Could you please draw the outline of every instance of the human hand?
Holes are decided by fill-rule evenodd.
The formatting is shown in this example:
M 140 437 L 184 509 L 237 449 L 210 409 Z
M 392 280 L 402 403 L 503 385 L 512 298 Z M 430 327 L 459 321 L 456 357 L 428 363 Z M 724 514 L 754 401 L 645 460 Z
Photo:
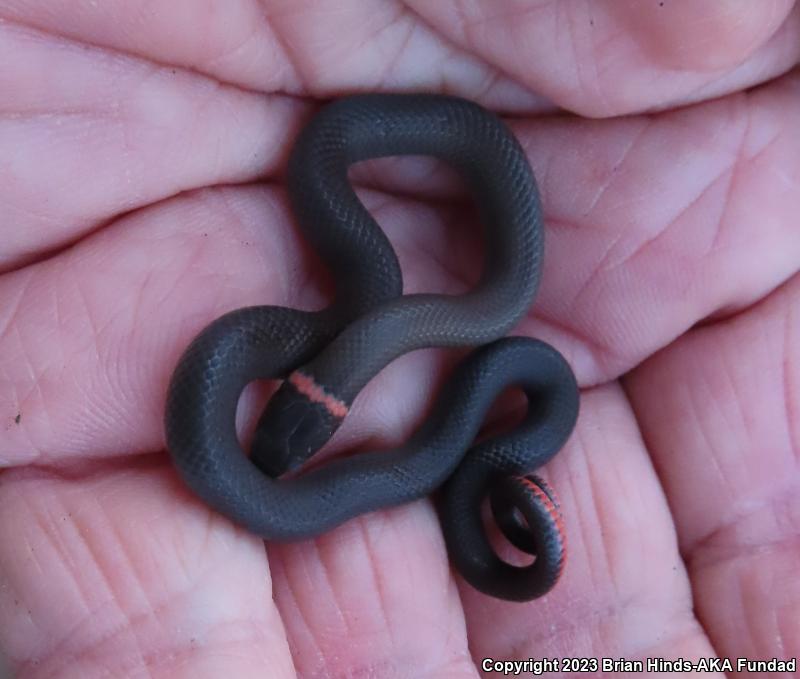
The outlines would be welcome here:
M 800 441 L 799 279 L 800 72 L 800 9 L 790 0 L 663 0 L 363 3 L 319 2 L 14 2 L 0 2 L 0 235 L 0 648 L 18 676 L 289 676 L 464 677 L 480 674 L 483 657 L 790 657 L 800 655 L 797 470 Z M 250 304 L 320 307 L 328 284 L 297 233 L 280 185 L 290 142 L 321 99 L 355 91 L 444 91 L 465 96 L 506 115 L 528 153 L 540 184 L 547 221 L 545 277 L 531 316 L 518 331 L 552 342 L 570 360 L 584 390 L 576 435 L 545 471 L 562 502 L 570 545 L 565 577 L 548 597 L 523 605 L 488 600 L 452 576 L 433 506 L 427 501 L 359 518 L 311 542 L 267 546 L 203 506 L 179 482 L 163 450 L 164 392 L 176 360 L 194 333 L 226 310 Z M 409 159 L 366 164 L 353 172 L 364 200 L 398 249 L 408 291 L 465 289 L 479 265 L 480 239 L 463 227 L 471 212 L 451 174 L 433 162 Z M 448 357 L 432 350 L 403 357 L 385 370 L 359 399 L 331 450 L 397 445 L 422 421 Z M 261 407 L 265 393 L 253 387 L 242 398 L 242 426 Z

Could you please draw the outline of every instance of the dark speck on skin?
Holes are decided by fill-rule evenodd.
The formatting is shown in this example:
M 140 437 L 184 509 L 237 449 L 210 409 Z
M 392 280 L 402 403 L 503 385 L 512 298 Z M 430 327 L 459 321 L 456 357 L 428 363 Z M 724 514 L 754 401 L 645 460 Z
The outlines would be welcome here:
M 21 418 L 21 413 L 17 413 L 17 414 L 14 419 L 15 424 L 20 424 Z

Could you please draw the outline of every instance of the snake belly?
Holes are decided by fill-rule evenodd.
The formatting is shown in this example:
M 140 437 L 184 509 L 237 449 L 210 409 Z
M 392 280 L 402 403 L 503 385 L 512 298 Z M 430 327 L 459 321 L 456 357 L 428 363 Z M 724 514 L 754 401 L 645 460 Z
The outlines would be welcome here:
M 531 473 L 552 458 L 563 446 L 574 428 L 578 411 L 578 387 L 569 365 L 553 347 L 532 338 L 504 337 L 528 312 L 540 283 L 543 253 L 543 228 L 540 201 L 533 173 L 517 140 L 501 119 L 473 102 L 451 96 L 376 94 L 345 97 L 322 108 L 300 134 L 289 159 L 287 178 L 289 200 L 303 234 L 328 267 L 335 283 L 335 298 L 328 308 L 312 312 L 276 306 L 252 306 L 231 311 L 207 326 L 183 352 L 169 384 L 165 421 L 167 447 L 179 474 L 192 491 L 214 509 L 266 540 L 287 541 L 314 537 L 364 513 L 413 501 L 440 489 L 440 521 L 451 561 L 470 584 L 488 595 L 522 602 L 549 592 L 563 569 L 565 550 L 560 510 L 551 489 Z M 350 185 L 347 168 L 360 160 L 399 155 L 432 155 L 454 168 L 463 179 L 484 224 L 485 260 L 480 282 L 464 295 L 402 294 L 402 275 L 393 247 Z M 383 367 L 405 352 L 431 347 L 479 347 L 458 366 L 438 396 L 430 415 L 406 443 L 394 449 L 360 453 L 287 478 L 278 478 L 308 461 L 335 432 L 359 392 Z M 241 390 L 252 380 L 284 379 L 259 420 L 249 458 L 243 450 L 234 425 Z M 529 400 L 526 415 L 513 430 L 474 444 L 489 407 L 511 385 L 520 388 Z M 536 556 L 529 566 L 512 566 L 495 553 L 481 519 L 481 505 L 488 496 L 501 533 L 520 549 Z

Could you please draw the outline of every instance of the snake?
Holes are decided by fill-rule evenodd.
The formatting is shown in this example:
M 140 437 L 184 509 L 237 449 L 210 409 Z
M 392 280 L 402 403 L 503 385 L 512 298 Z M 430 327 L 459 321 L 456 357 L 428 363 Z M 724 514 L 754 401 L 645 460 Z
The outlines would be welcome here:
M 526 602 L 551 591 L 564 569 L 566 546 L 563 519 L 556 495 L 535 472 L 562 449 L 576 426 L 580 393 L 571 366 L 553 346 L 533 338 L 507 335 L 527 315 L 541 282 L 544 251 L 543 215 L 537 183 L 521 144 L 501 117 L 468 99 L 440 94 L 353 94 L 321 105 L 299 133 L 289 155 L 285 178 L 289 203 L 300 230 L 332 275 L 334 294 L 329 306 L 314 311 L 271 305 L 248 306 L 229 311 L 206 326 L 184 350 L 168 384 L 165 415 L 166 446 L 180 478 L 209 507 L 266 541 L 287 542 L 314 538 L 358 516 L 435 495 L 446 550 L 451 564 L 471 586 L 492 598 Z M 406 155 L 434 157 L 454 169 L 464 182 L 483 230 L 484 260 L 478 284 L 461 294 L 404 294 L 401 267 L 390 241 L 356 193 L 348 174 L 351 165 L 362 160 Z M 365 385 L 390 362 L 408 352 L 431 347 L 468 347 L 473 350 L 453 370 L 435 398 L 427 416 L 405 443 L 389 450 L 366 450 L 305 467 L 337 430 Z M 249 451 L 245 451 L 235 428 L 238 400 L 248 383 L 266 379 L 281 380 L 257 422 Z M 487 435 L 484 420 L 498 398 L 513 387 L 527 399 L 524 415 L 511 430 Z M 534 558 L 519 556 L 516 564 L 500 556 L 503 535 L 515 547 Z

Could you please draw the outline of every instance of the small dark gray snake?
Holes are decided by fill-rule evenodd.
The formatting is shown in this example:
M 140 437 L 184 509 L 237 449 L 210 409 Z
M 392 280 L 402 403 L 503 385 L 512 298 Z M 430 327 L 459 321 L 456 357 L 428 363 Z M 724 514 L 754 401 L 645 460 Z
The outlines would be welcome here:
M 335 301 L 317 313 L 275 306 L 242 307 L 215 320 L 197 336 L 180 359 L 169 386 L 165 424 L 168 449 L 183 480 L 211 507 L 267 540 L 287 541 L 313 537 L 359 515 L 418 499 L 440 489 L 440 519 L 450 559 L 467 581 L 484 593 L 509 600 L 526 601 L 551 590 L 562 570 L 565 554 L 561 514 L 552 491 L 532 472 L 552 458 L 564 445 L 575 425 L 579 400 L 576 382 L 569 365 L 556 350 L 541 341 L 519 337 L 502 338 L 528 311 L 540 282 L 543 247 L 541 207 L 533 174 L 519 143 L 501 120 L 475 103 L 445 95 L 377 95 L 350 96 L 323 107 L 299 136 L 288 164 L 288 191 L 293 209 L 306 238 L 327 264 L 335 280 Z M 411 154 L 435 156 L 458 170 L 473 197 L 485 228 L 485 266 L 477 287 L 463 295 L 425 294 L 403 295 L 401 270 L 390 243 L 356 195 L 346 175 L 351 163 L 370 158 Z M 459 365 L 441 392 L 428 418 L 404 445 L 394 449 L 351 455 L 289 478 L 276 478 L 306 462 L 332 436 L 365 383 L 396 357 L 421 347 L 481 346 Z M 249 459 L 243 451 L 235 430 L 235 414 L 241 391 L 251 380 L 285 377 L 259 421 Z M 525 416 L 513 430 L 474 444 L 487 411 L 500 394 L 513 385 L 522 389 L 529 402 Z M 497 557 L 484 528 L 481 507 L 487 496 L 500 531 L 518 548 L 536 557 L 529 566 L 514 566 Z

